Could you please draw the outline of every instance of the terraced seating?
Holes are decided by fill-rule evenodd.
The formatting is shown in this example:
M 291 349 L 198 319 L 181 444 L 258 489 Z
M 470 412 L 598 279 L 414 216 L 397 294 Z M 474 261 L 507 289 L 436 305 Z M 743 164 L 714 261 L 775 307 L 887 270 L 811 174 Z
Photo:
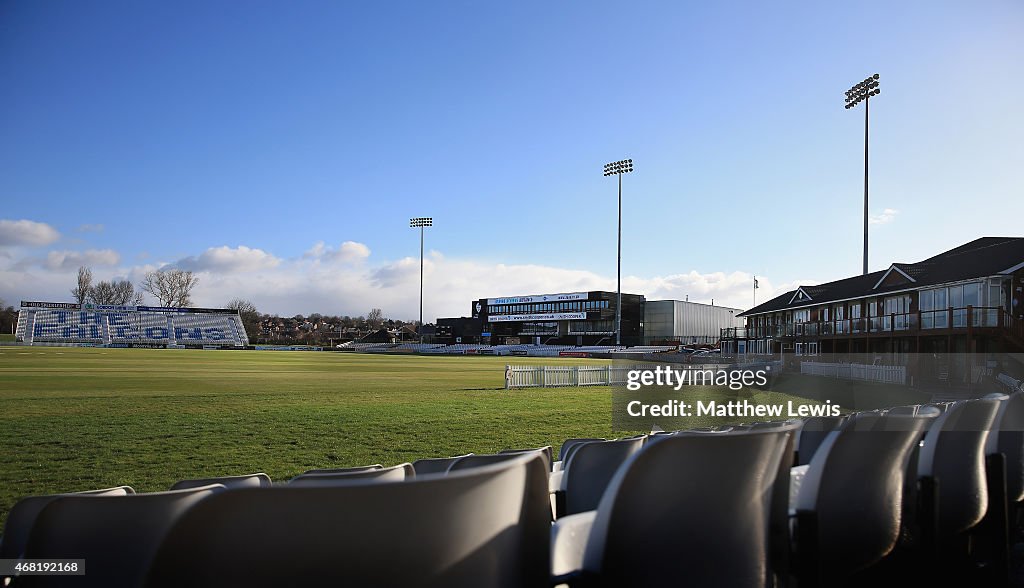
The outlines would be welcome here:
M 156 310 L 149 307 L 85 307 L 78 308 L 47 309 L 39 308 L 23 308 L 19 313 L 16 340 L 24 343 L 54 345 L 100 345 L 195 346 L 210 345 L 239 347 L 248 345 L 248 339 L 240 318 L 237 313 L 228 310 L 218 311 L 191 312 L 179 310 Z

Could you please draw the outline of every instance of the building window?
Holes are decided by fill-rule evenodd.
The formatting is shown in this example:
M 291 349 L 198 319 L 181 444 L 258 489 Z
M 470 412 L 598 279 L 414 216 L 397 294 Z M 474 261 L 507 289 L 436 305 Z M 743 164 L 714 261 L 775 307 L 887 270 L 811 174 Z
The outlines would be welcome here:
M 949 290 L 946 288 L 936 288 L 938 289 L 924 290 L 920 292 L 919 307 L 921 314 L 922 329 L 944 328 L 948 328 L 949 324 L 948 300 Z M 959 290 L 956 296 L 959 297 L 963 295 Z
M 891 296 L 883 299 L 883 330 L 906 330 L 909 325 L 909 315 L 910 297 L 907 295 Z

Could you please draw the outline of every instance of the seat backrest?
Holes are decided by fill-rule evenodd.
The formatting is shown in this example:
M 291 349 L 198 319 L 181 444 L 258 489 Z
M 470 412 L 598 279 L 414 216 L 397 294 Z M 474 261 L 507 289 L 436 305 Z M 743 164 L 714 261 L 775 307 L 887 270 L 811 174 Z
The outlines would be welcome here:
M 938 488 L 938 505 L 936 533 L 940 536 L 948 536 L 967 530 L 979 522 L 987 511 L 988 493 L 985 471 L 984 448 L 999 406 L 1008 397 L 1000 396 L 1002 400 L 993 398 L 962 401 L 947 407 L 945 411 L 930 427 L 924 439 L 919 458 L 918 475 L 934 478 Z
M 569 461 L 571 461 L 576 452 L 578 452 L 580 448 L 588 444 L 604 442 L 595 440 L 593 441 L 583 441 L 575 443 L 565 452 L 565 457 L 562 463 L 562 469 L 564 470 Z
M 417 476 L 432 474 L 442 474 L 446 473 L 453 462 L 467 455 L 474 455 L 471 453 L 463 455 L 444 458 L 424 458 L 416 460 L 412 463 L 414 469 Z
M 910 405 L 906 406 L 898 406 L 887 409 L 886 414 L 893 415 L 897 415 L 912 416 L 916 415 L 921 408 L 921 405 Z
M 86 495 L 115 496 L 122 496 L 136 493 L 130 486 L 120 486 L 111 488 L 64 494 L 32 496 L 21 499 L 9 511 L 0 545 L 0 559 L 14 559 L 22 556 L 30 532 L 40 512 L 52 501 L 63 496 Z
M 569 450 L 575 445 L 580 443 L 589 442 L 605 441 L 607 439 L 601 438 L 571 438 L 565 440 L 560 447 L 558 460 L 564 462 L 568 457 Z
M 834 575 L 830 580 L 836 580 L 875 563 L 891 551 L 899 537 L 907 462 L 922 433 L 939 415 L 938 409 L 923 409 L 920 415 L 900 414 L 860 413 L 849 420 L 839 429 L 830 433 L 817 450 L 800 487 L 796 505 L 798 511 L 815 512 L 817 521 L 817 536 L 818 566 L 822 573 Z
M 946 402 L 934 402 L 925 406 L 937 408 L 940 412 L 944 412 L 957 403 L 953 401 Z
M 339 468 L 330 468 L 312 469 L 304 471 L 303 474 L 326 474 L 349 473 L 355 473 L 383 469 L 384 466 L 380 464 L 371 464 L 373 465 Z
M 234 489 L 250 487 L 268 487 L 272 485 L 270 477 L 265 473 L 256 473 L 247 475 L 216 477 L 197 479 L 182 480 L 171 486 L 170 490 L 179 490 L 195 488 L 212 484 L 220 484 L 224 486 L 228 489 Z
M 580 443 L 563 468 L 564 472 L 563 477 L 566 494 L 566 514 L 572 514 L 596 509 L 608 484 L 620 466 L 632 455 L 641 449 L 644 443 L 644 437 L 631 439 Z
M 750 428 L 754 430 L 769 429 L 777 428 L 781 427 L 785 427 L 793 423 L 787 420 L 788 421 L 762 421 L 750 423 Z
M 544 457 L 548 466 L 548 471 L 551 472 L 553 465 L 553 452 L 552 447 L 549 445 L 543 447 L 520 449 L 506 449 L 499 452 L 499 454 L 514 454 L 525 453 L 540 452 Z
M 458 471 L 470 468 L 478 467 L 484 465 L 490 465 L 515 459 L 523 453 L 511 453 L 485 454 L 471 454 L 454 460 L 449 467 L 448 472 Z M 538 454 L 544 459 L 542 452 L 537 451 L 535 452 L 529 452 L 529 454 Z
M 584 553 L 584 570 L 601 575 L 603 585 L 656 586 L 668 585 L 705 586 L 766 586 L 768 577 L 768 524 L 773 486 L 788 436 L 793 435 L 794 427 L 718 434 L 681 433 L 647 444 L 620 467 L 602 498 Z
M 82 558 L 86 560 L 86 575 L 75 578 L 75 585 L 98 586 L 135 586 L 140 584 L 156 550 L 165 533 L 184 512 L 204 499 L 225 488 L 220 485 L 210 485 L 194 489 L 120 496 L 63 496 L 54 500 L 41 511 L 29 536 L 24 555 L 26 559 L 45 559 Z M 18 578 L 18 586 L 63 586 L 69 578 L 61 576 L 25 576 Z
M 148 586 L 214 585 L 471 586 L 519 587 L 548 585 L 550 555 L 550 507 L 543 459 L 536 455 L 520 455 L 499 464 L 438 476 L 429 476 L 398 484 L 363 484 L 305 488 L 288 485 L 258 490 L 247 489 L 217 494 L 185 515 L 166 537 L 150 570 Z
M 381 482 L 391 481 L 400 482 L 415 476 L 415 471 L 412 464 L 405 463 L 387 468 L 335 473 L 305 473 L 291 479 L 287 484 L 291 486 L 313 487 L 318 486 L 328 486 L 358 480 L 373 480 Z
M 1008 399 L 1001 404 L 987 442 L 986 454 L 1002 453 L 1005 457 L 1007 498 L 1010 502 L 1019 502 L 1024 499 L 1024 393 L 1016 392 L 1009 395 Z
M 797 436 L 797 465 L 805 465 L 810 463 L 817 449 L 830 432 L 841 426 L 846 417 L 811 417 L 806 419 Z

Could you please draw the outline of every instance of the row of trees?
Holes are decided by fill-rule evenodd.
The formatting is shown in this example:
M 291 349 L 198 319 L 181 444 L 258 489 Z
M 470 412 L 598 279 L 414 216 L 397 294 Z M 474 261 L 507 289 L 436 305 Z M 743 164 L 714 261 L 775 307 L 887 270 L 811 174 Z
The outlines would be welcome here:
M 357 339 L 383 328 L 392 331 L 416 328 L 416 323 L 386 318 L 380 308 L 374 308 L 365 316 L 336 316 L 314 313 L 307 316 L 299 315 L 288 317 L 260 313 L 252 302 L 244 299 L 234 299 L 225 306 L 238 311 L 251 342 L 256 343 L 285 343 L 326 344 Z
M 146 274 L 138 289 L 128 280 L 101 281 L 94 284 L 92 272 L 90 268 L 84 266 L 79 268 L 76 287 L 71 289 L 71 294 L 79 304 L 90 303 L 108 305 L 141 305 L 144 301 L 144 293 L 149 293 L 157 299 L 159 306 L 170 307 L 185 307 L 193 305 L 190 296 L 192 290 L 198 282 L 198 278 L 192 272 L 176 269 L 151 271 Z

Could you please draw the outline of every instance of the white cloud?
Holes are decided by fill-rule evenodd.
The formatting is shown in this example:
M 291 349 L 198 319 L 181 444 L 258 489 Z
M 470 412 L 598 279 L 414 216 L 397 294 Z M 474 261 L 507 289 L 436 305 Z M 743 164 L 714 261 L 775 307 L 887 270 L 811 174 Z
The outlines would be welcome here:
M 99 233 L 105 231 L 105 226 L 102 224 L 82 224 L 77 228 L 78 232 L 88 232 Z
M 236 248 L 232 248 L 225 246 L 209 248 L 197 257 L 193 256 L 187 257 L 178 261 L 174 265 L 182 269 L 198 272 L 208 271 L 228 273 L 241 272 L 248 272 L 272 268 L 278 266 L 282 260 L 262 250 L 241 245 Z
M 53 251 L 49 252 L 44 262 L 45 267 L 52 270 L 76 270 L 81 266 L 113 266 L 119 264 L 120 258 L 118 253 L 110 249 L 102 250 L 70 251 Z
M 407 257 L 395 262 L 391 263 L 372 271 L 368 276 L 372 284 L 381 288 L 392 288 L 413 283 L 418 283 L 420 272 L 420 260 L 412 257 Z M 434 266 L 431 260 L 423 259 L 423 274 L 433 273 Z
M 200 279 L 192 297 L 197 306 L 220 307 L 233 298 L 251 299 L 260 311 L 287 316 L 312 313 L 361 315 L 376 307 L 392 318 L 415 319 L 419 311 L 419 257 L 372 263 L 365 245 L 352 243 L 349 257 L 343 258 L 344 244 L 336 249 L 317 245 L 299 259 L 279 259 L 268 252 L 243 246 L 212 248 L 169 265 L 195 270 Z M 424 259 L 424 317 L 431 322 L 438 317 L 469 316 L 473 300 L 489 297 L 616 289 L 615 277 L 578 269 L 532 264 L 514 265 L 450 258 L 432 250 Z M 146 272 L 169 264 L 165 262 L 133 260 L 118 267 L 119 257 L 113 250 L 76 252 L 52 252 L 46 260 L 7 261 L 0 257 L 0 296 L 7 300 L 28 299 L 67 301 L 78 265 L 93 266 L 96 281 L 123 275 L 138 285 Z M 752 275 L 742 272 L 719 272 L 704 274 L 693 271 L 659 276 L 623 276 L 623 292 L 644 294 L 649 300 L 674 299 L 693 301 L 746 309 L 753 303 Z M 760 303 L 795 287 L 795 283 L 775 286 L 767 276 L 758 275 L 757 299 Z M 336 258 L 363 261 L 337 264 L 321 262 L 333 250 Z
M 309 259 L 322 260 L 330 262 L 336 261 L 345 262 L 358 262 L 367 259 L 370 255 L 370 250 L 368 246 L 362 243 L 351 241 L 345 241 L 337 248 L 326 246 L 323 241 L 319 241 L 311 248 L 304 253 L 303 257 Z
M 261 311 L 286 315 L 313 313 L 359 315 L 379 306 L 389 317 L 408 319 L 417 318 L 419 299 L 419 258 L 408 257 L 381 265 L 327 267 L 292 260 L 259 275 L 203 273 L 193 297 L 197 305 L 218 306 L 235 297 L 249 298 Z M 438 317 L 467 316 L 471 313 L 471 302 L 479 298 L 590 290 L 615 290 L 615 278 L 583 270 L 537 265 L 511 265 L 452 259 L 432 254 L 424 260 L 424 315 L 429 322 Z M 689 299 L 693 301 L 745 309 L 753 303 L 752 275 L 741 272 L 704 274 L 691 273 L 647 278 L 631 276 L 623 279 L 623 292 L 644 293 L 648 299 Z M 758 303 L 763 302 L 796 286 L 791 284 L 775 287 L 767 277 L 759 276 Z
M 869 224 L 888 224 L 894 221 L 896 216 L 899 214 L 899 210 L 889 208 L 885 208 L 881 214 L 878 214 L 869 216 Z
M 60 233 L 50 225 L 28 220 L 14 220 L 0 219 L 0 246 L 12 245 L 33 246 L 44 246 L 57 241 L 60 237 Z

